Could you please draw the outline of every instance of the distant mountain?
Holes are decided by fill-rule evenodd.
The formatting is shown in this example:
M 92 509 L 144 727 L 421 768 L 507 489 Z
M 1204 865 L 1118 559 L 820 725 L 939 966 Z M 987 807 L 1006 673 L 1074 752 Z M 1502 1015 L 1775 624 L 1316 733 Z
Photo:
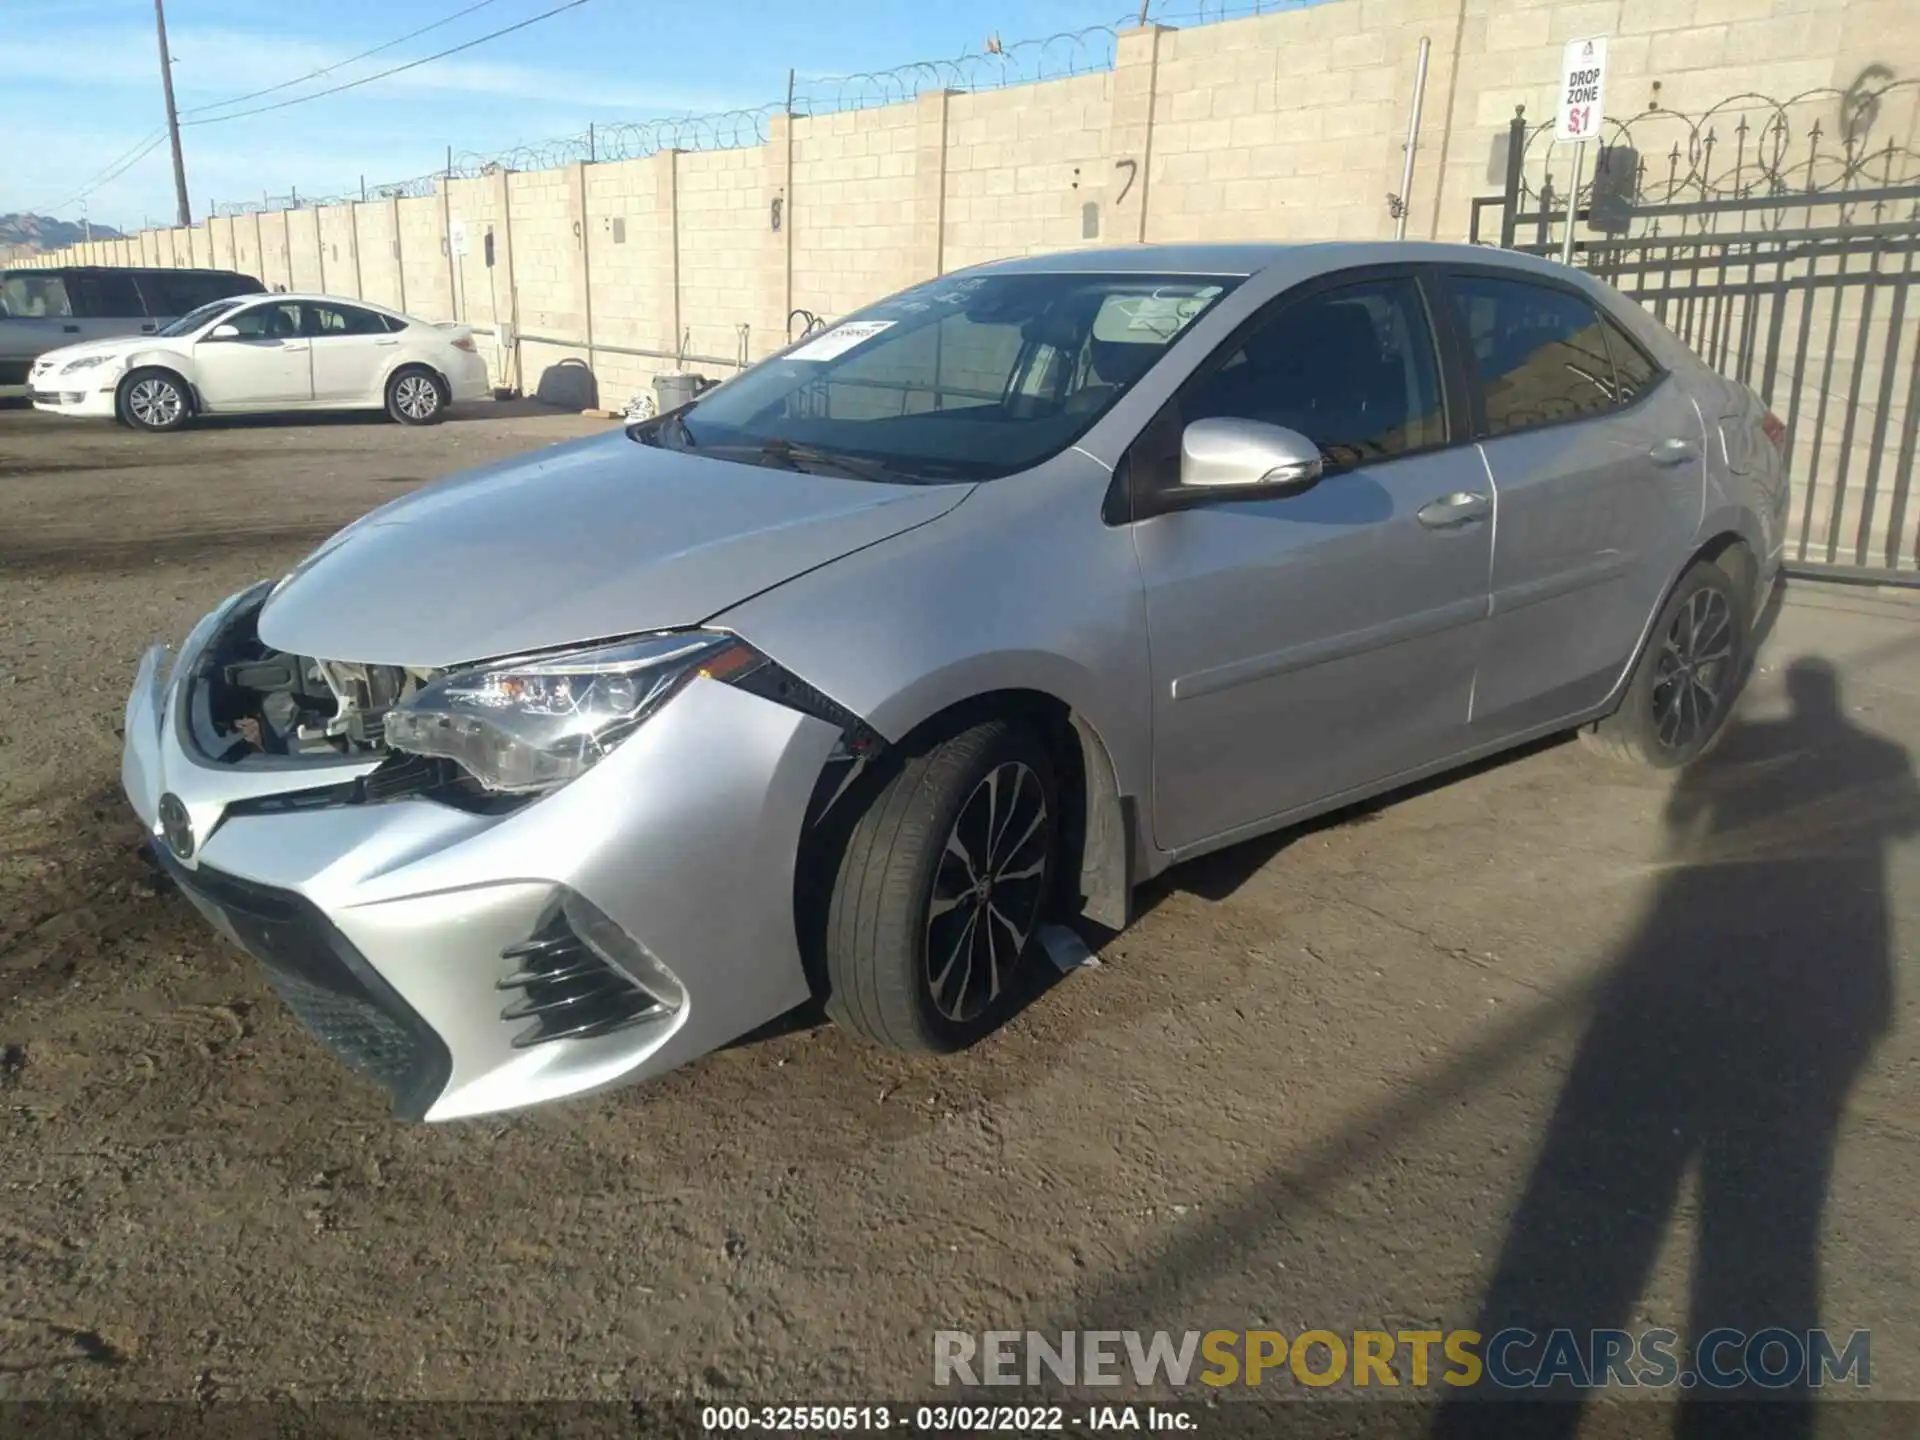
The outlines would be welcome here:
M 19 247 L 31 250 L 56 250 L 88 239 L 88 230 L 82 224 L 39 215 L 11 213 L 0 215 L 0 247 Z M 94 240 L 120 238 L 122 233 L 110 226 L 93 224 L 90 233 Z

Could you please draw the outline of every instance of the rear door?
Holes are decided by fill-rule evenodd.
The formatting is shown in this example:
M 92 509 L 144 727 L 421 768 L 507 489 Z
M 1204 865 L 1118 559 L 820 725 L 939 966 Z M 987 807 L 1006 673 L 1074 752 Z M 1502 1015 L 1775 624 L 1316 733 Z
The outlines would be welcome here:
M 399 337 L 389 330 L 382 316 L 364 308 L 341 303 L 308 303 L 302 304 L 303 330 L 312 343 L 313 398 L 320 403 L 350 404 L 371 403 L 377 396 L 377 382 L 381 369 L 399 347 Z
M 1154 827 L 1161 848 L 1181 848 L 1451 755 L 1464 747 L 1476 648 L 1485 611 L 1494 512 L 1481 456 L 1449 416 L 1426 290 L 1408 269 L 1348 273 L 1280 297 L 1223 345 L 1141 435 L 1126 463 L 1177 472 L 1181 432 L 1194 420 L 1227 416 L 1286 426 L 1311 438 L 1326 456 L 1327 476 L 1309 492 L 1285 498 L 1232 501 L 1155 516 L 1133 527 L 1145 590 L 1153 689 Z
M 1635 650 L 1640 635 L 1695 536 L 1704 501 L 1704 436 L 1699 413 L 1676 379 L 1663 371 L 1576 286 L 1507 269 L 1459 267 L 1448 274 L 1449 313 L 1474 391 L 1475 425 L 1498 505 L 1488 626 L 1475 688 L 1473 733 L 1477 742 L 1511 735 L 1582 712 L 1604 700 Z
M 308 402 L 312 397 L 310 340 L 302 333 L 301 304 L 290 300 L 249 306 L 225 318 L 240 334 L 223 340 L 204 337 L 194 344 L 193 354 L 198 390 L 208 406 L 215 409 L 271 408 L 277 405 Z

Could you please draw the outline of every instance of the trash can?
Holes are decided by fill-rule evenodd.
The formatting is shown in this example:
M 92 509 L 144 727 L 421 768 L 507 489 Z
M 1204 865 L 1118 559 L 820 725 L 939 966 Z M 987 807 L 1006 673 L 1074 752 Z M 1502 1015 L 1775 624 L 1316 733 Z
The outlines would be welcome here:
M 655 375 L 654 388 L 659 413 L 664 414 L 690 403 L 704 387 L 704 377 L 693 373 L 685 372 L 669 372 Z

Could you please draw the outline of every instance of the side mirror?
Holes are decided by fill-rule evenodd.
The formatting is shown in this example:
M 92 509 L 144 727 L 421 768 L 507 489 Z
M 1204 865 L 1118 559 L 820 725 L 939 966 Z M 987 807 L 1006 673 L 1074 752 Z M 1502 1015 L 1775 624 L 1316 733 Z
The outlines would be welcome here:
M 1188 424 L 1182 435 L 1178 494 L 1167 497 L 1173 509 L 1214 500 L 1263 499 L 1297 495 L 1313 487 L 1323 477 L 1324 461 L 1318 446 L 1299 432 L 1262 422 L 1218 417 Z
M 240 333 L 236 325 L 232 323 L 222 323 L 212 328 L 204 338 L 210 340 L 233 340 L 239 338 Z

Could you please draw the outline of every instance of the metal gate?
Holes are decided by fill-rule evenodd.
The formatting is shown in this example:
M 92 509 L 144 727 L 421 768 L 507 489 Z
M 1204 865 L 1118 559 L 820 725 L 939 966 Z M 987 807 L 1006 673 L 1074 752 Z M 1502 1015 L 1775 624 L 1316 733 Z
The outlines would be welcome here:
M 1912 491 L 1920 401 L 1920 180 L 1920 81 L 1881 82 L 1871 72 L 1849 89 L 1813 91 L 1786 101 L 1741 94 L 1696 117 L 1656 108 L 1610 123 L 1576 203 L 1575 262 L 1637 300 L 1721 372 L 1753 387 L 1783 423 L 1796 500 L 1786 543 L 1789 567 L 1826 576 L 1920 585 L 1920 499 Z M 1473 202 L 1472 240 L 1550 256 L 1562 254 L 1574 151 L 1552 143 L 1551 125 L 1531 126 L 1518 111 L 1507 134 L 1504 192 Z

